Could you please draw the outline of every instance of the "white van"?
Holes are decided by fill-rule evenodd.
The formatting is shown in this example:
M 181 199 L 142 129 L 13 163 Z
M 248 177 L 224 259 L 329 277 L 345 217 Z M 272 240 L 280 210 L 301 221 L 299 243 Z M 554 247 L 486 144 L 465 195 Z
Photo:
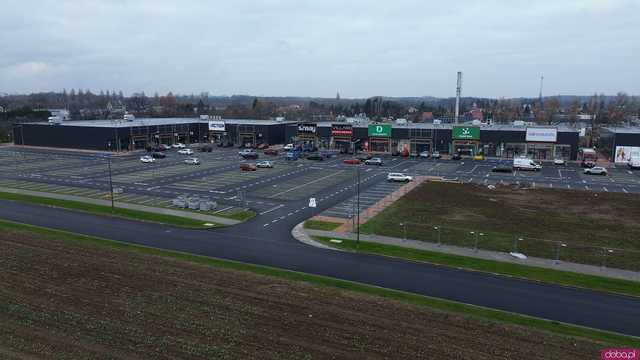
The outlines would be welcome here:
M 627 166 L 631 169 L 640 169 L 640 158 L 633 158 L 629 160 Z
M 542 165 L 533 161 L 533 160 L 526 158 L 514 158 L 513 161 L 513 169 L 516 170 L 523 170 L 538 171 L 542 169 Z

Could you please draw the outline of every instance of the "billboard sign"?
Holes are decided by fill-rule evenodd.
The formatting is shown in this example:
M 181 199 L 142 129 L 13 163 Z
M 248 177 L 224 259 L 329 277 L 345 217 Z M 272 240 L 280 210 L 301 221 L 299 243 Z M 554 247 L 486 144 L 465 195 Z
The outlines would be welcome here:
M 391 135 L 391 130 L 392 128 L 390 124 L 370 124 L 368 127 L 368 136 L 371 137 L 390 137 Z
M 351 124 L 333 124 L 331 130 L 331 135 L 334 136 L 338 136 L 351 137 L 353 134 L 353 128 Z
M 298 134 L 313 135 L 317 134 L 316 133 L 317 127 L 315 123 L 306 123 L 302 124 L 298 124 Z
M 454 126 L 452 129 L 452 139 L 457 140 L 480 140 L 480 128 L 475 126 Z
M 209 121 L 208 124 L 209 131 L 219 131 L 224 132 L 225 130 L 225 122 L 223 121 Z
M 640 159 L 640 147 L 626 146 L 616 146 L 615 153 L 615 163 L 628 163 L 632 159 Z
M 557 128 L 539 127 L 528 127 L 526 130 L 526 142 L 557 142 Z

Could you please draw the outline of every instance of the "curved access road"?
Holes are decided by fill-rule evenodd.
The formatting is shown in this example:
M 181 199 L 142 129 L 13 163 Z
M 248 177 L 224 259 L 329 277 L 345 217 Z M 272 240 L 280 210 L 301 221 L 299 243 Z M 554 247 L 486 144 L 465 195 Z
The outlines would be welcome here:
M 126 242 L 166 249 L 281 268 L 353 281 L 507 311 L 636 336 L 640 336 L 640 299 L 636 298 L 513 279 L 489 274 L 455 269 L 370 255 L 340 252 L 307 246 L 293 239 L 290 233 L 291 228 L 310 214 L 301 211 L 293 216 L 275 211 L 268 214 L 270 221 L 280 220 L 268 227 L 264 225 L 266 214 L 241 225 L 215 230 L 187 230 L 154 224 L 97 216 L 41 206 L 0 201 L 0 218 Z

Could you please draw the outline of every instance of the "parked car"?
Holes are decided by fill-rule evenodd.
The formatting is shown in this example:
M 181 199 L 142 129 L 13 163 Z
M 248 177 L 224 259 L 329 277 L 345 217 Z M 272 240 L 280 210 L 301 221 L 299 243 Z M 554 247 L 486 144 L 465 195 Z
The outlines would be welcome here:
M 350 158 L 352 159 L 347 159 L 343 160 L 343 163 L 352 165 L 356 165 L 361 164 L 361 160 L 360 160 L 356 158 Z
M 240 169 L 243 171 L 256 171 L 257 169 L 256 164 L 244 163 L 240 165 Z
M 365 165 L 375 165 L 382 166 L 383 164 L 383 160 L 380 158 L 372 158 L 364 161 Z
M 257 159 L 258 157 L 258 155 L 256 151 L 252 149 L 244 149 L 238 153 L 240 156 L 246 159 Z
M 223 147 L 224 145 L 224 143 L 220 142 L 215 145 L 218 147 Z
M 494 166 L 491 171 L 494 172 L 508 173 L 512 173 L 513 169 L 511 165 L 504 164 L 500 164 L 495 166 Z
M 162 152 L 153 152 L 151 156 L 154 158 L 159 159 L 167 157 L 165 156 L 167 155 Z
M 317 153 L 313 153 L 306 156 L 306 159 L 311 160 L 322 161 L 324 160 L 323 156 Z
M 182 149 L 186 148 L 186 145 L 182 143 L 177 143 L 172 145 L 173 148 Z
M 227 142 L 224 146 L 226 148 L 232 147 L 235 145 L 231 142 Z
M 462 158 L 461 154 L 457 152 L 453 154 L 451 158 L 453 160 L 461 160 Z
M 422 158 L 428 158 L 430 157 L 430 153 L 427 151 L 423 151 L 419 153 L 419 157 Z
M 553 162 L 555 166 L 556 165 L 560 165 L 562 166 L 566 165 L 566 161 L 565 160 L 560 158 L 556 158 L 556 160 L 555 158 Z
M 201 147 L 200 150 L 202 152 L 210 152 L 212 151 L 212 147 L 208 145 Z M 219 147 L 222 146 L 220 143 L 218 145 Z
M 151 156 L 147 155 L 140 157 L 140 161 L 143 163 L 151 163 L 155 162 L 155 159 Z
M 633 158 L 628 161 L 627 165 L 629 169 L 640 169 L 640 158 L 636 158 Z
M 361 161 L 365 161 L 371 159 L 373 156 L 369 153 L 360 153 L 355 157 Z
M 433 153 L 432 151 L 431 157 L 434 159 L 440 159 L 441 157 L 441 153 L 440 155 L 439 151 L 434 151 Z
M 409 154 L 409 158 L 410 157 L 414 158 L 419 157 L 420 154 L 417 152 L 410 152 Z
M 473 156 L 473 159 L 479 161 L 484 160 L 484 155 L 482 154 L 477 154 Z
M 269 148 L 269 145 L 267 144 L 262 143 L 257 145 L 257 149 L 263 150 Z
M 391 155 L 395 157 L 396 156 L 400 156 L 400 152 L 396 150 L 392 151 Z
M 296 151 L 287 151 L 285 159 L 288 160 L 292 160 L 290 161 L 297 160 L 300 156 L 300 152 Z
M 184 163 L 190 165 L 199 165 L 200 163 L 199 159 L 197 158 L 188 158 L 184 160 Z
M 166 151 L 171 149 L 172 148 L 168 145 L 164 144 L 159 144 L 155 149 L 156 152 L 161 152 Z
M 607 175 L 608 172 L 607 171 L 604 167 L 599 166 L 595 166 L 593 167 L 584 169 L 584 174 L 595 175 Z
M 282 148 L 285 150 L 290 151 L 288 150 L 293 150 L 294 148 L 294 144 L 287 144 Z
M 413 180 L 414 179 L 410 176 L 406 175 L 402 173 L 389 173 L 387 176 L 387 181 L 392 182 L 409 182 Z
M 193 154 L 193 150 L 189 149 L 185 149 L 187 148 L 179 150 L 178 149 L 178 153 L 184 155 L 191 155 Z
M 261 162 L 257 162 L 256 167 L 259 168 L 273 168 L 274 166 L 273 162 L 269 161 L 259 161 Z
M 525 157 L 521 157 L 519 158 L 514 158 L 513 161 L 513 169 L 522 170 L 536 171 L 540 171 L 542 169 L 542 165 L 538 163 L 537 163 L 530 159 Z
M 279 154 L 278 150 L 269 148 L 267 149 L 266 149 L 262 152 L 266 155 L 277 155 Z

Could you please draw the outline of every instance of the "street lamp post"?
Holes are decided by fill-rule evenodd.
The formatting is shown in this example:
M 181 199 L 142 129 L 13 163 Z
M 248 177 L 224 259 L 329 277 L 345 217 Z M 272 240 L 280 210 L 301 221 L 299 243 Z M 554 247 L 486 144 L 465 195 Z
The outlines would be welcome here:
M 609 249 L 603 248 L 603 258 L 602 267 L 605 268 L 606 266 L 607 258 L 607 254 L 609 254 L 613 253 L 613 250 Z
M 434 228 L 437 232 L 437 246 L 440 247 L 441 245 L 441 227 L 439 226 L 434 226 Z
M 111 210 L 113 214 L 114 212 L 114 207 L 115 209 L 114 202 L 114 195 L 113 188 L 112 175 L 111 160 L 111 156 L 107 155 L 108 168 L 109 174 L 110 197 L 111 199 Z
M 567 245 L 561 242 L 557 242 L 556 255 L 555 262 L 558 263 L 560 262 L 560 253 L 561 247 L 566 247 Z
M 479 238 L 480 236 L 484 236 L 484 233 L 482 233 L 471 231 L 470 234 L 475 235 L 474 248 L 474 252 L 478 252 L 478 248 Z
M 356 164 L 357 182 L 357 198 L 356 196 L 357 202 L 357 219 L 356 223 L 357 229 L 357 239 L 356 237 L 357 245 L 357 249 L 359 249 L 360 235 L 360 169 L 359 171 L 360 166 Z
M 514 237 L 513 250 L 514 253 L 517 253 L 518 251 L 518 243 L 519 241 L 523 241 L 525 239 L 518 237 Z

